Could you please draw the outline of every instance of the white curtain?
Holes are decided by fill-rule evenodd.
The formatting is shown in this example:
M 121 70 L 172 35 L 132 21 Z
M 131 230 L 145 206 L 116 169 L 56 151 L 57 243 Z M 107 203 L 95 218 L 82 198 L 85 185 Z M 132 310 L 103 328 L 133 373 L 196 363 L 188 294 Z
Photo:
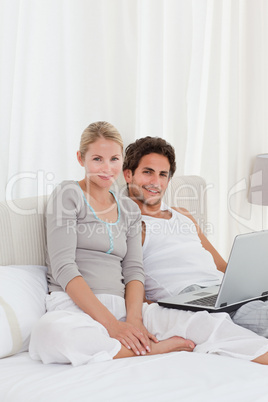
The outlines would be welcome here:
M 125 145 L 144 135 L 161 136 L 175 146 L 179 174 L 194 174 L 203 176 L 207 183 L 209 221 L 207 228 L 210 240 L 226 258 L 236 233 L 260 229 L 261 209 L 247 202 L 248 181 L 255 154 L 268 152 L 268 140 L 266 119 L 268 102 L 268 0 L 0 0 L 0 133 L 1 137 L 0 162 L 0 199 L 31 196 L 37 194 L 50 193 L 54 185 L 64 179 L 80 178 L 83 172 L 75 159 L 81 133 L 91 121 L 107 120 L 116 126 L 122 134 Z

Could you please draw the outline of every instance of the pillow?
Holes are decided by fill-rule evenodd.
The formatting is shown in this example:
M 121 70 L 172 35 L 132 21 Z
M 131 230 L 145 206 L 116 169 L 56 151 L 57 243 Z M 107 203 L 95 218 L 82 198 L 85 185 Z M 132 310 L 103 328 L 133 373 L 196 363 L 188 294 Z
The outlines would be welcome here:
M 43 266 L 29 266 L 15 265 L 13 266 L 0 266 L 0 358 L 10 356 L 19 352 L 27 351 L 28 349 L 31 331 L 33 326 L 45 312 L 45 298 L 48 291 L 46 275 L 47 271 L 47 267 Z

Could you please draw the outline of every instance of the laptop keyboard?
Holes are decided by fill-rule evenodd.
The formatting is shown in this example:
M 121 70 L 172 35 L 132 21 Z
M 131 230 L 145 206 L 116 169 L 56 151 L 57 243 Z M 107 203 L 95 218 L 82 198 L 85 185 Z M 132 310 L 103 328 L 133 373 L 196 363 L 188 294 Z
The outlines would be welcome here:
M 216 293 L 215 295 L 204 297 L 187 302 L 185 304 L 199 305 L 204 306 L 215 306 L 215 303 L 218 295 Z

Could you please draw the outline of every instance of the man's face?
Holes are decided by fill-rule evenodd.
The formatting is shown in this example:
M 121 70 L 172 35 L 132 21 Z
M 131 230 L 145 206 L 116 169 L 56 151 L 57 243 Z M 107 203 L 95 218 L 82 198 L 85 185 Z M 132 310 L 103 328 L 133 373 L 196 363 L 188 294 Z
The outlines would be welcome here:
M 170 164 L 168 158 L 162 155 L 154 153 L 152 153 L 142 157 L 138 166 L 133 175 L 130 170 L 124 170 L 124 176 L 129 188 L 129 197 L 141 204 L 145 204 L 148 206 L 152 206 L 160 204 L 169 182 Z

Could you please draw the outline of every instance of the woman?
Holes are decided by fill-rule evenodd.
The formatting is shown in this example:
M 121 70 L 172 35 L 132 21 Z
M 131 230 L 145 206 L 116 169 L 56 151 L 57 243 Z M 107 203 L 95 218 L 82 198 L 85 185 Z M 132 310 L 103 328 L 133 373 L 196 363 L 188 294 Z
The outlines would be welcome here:
M 144 296 L 141 239 L 141 218 L 138 206 L 127 197 L 118 197 L 109 189 L 120 173 L 122 166 L 122 139 L 118 132 L 110 123 L 98 122 L 90 125 L 83 132 L 77 157 L 80 164 L 85 170 L 85 176 L 80 182 L 70 181 L 64 182 L 54 190 L 48 204 L 46 217 L 47 233 L 47 255 L 49 294 L 47 298 L 47 312 L 33 329 L 29 350 L 31 358 L 48 363 L 71 363 L 75 365 L 85 364 L 91 362 L 138 355 L 155 354 L 179 350 L 185 350 L 209 353 L 218 353 L 268 363 L 268 341 L 232 323 L 227 314 L 194 313 L 162 308 L 156 304 L 143 303 Z M 179 337 L 192 338 L 194 342 Z
M 54 192 L 48 203 L 46 220 L 47 232 L 47 257 L 49 292 L 47 299 L 47 312 L 32 335 L 30 350 L 31 358 L 42 360 L 47 363 L 54 362 L 81 364 L 88 361 L 131 356 L 149 353 L 162 353 L 170 350 L 193 349 L 193 343 L 176 337 L 160 344 L 155 337 L 147 331 L 142 322 L 142 306 L 144 293 L 140 225 L 141 220 L 139 208 L 127 197 L 118 200 L 110 188 L 122 169 L 123 142 L 119 133 L 111 124 L 104 122 L 92 123 L 84 130 L 77 155 L 78 161 L 85 170 L 85 177 L 79 182 L 69 181 L 63 182 Z M 61 349 L 62 344 L 70 348 L 63 353 Z

